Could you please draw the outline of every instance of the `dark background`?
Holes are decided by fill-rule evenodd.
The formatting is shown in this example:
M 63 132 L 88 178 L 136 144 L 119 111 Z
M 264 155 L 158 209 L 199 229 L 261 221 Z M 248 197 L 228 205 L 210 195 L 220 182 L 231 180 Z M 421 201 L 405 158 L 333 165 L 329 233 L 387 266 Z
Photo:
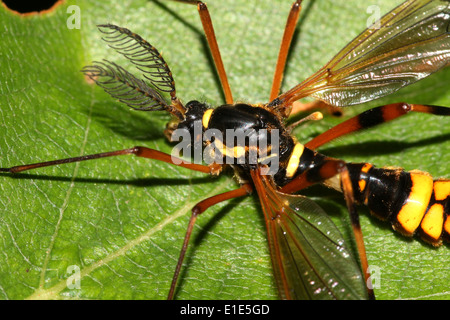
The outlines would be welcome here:
M 23 13 L 38 11 L 46 10 L 52 7 L 57 1 L 55 0 L 51 1 L 47 0 L 35 1 L 13 0 L 2 0 L 3 3 L 9 8 L 18 12 Z

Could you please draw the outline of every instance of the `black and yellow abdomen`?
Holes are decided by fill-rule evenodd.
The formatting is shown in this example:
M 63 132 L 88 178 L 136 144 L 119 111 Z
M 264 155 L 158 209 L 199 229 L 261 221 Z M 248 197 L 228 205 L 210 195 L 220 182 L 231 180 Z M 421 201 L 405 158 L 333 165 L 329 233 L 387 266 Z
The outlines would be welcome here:
M 408 172 L 400 168 L 376 168 L 369 164 L 348 164 L 354 192 L 355 199 L 358 203 L 365 204 L 375 216 L 382 220 L 389 221 L 395 230 L 407 236 L 412 236 L 417 233 L 426 241 L 435 246 L 441 245 L 443 238 L 450 239 L 450 180 L 441 179 L 436 181 L 427 173 L 415 170 Z

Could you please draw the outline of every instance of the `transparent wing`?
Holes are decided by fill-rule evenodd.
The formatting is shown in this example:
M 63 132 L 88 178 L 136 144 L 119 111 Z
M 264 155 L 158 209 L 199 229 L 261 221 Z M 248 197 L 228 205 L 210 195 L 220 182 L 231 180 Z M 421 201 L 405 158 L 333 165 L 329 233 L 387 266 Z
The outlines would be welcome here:
M 335 106 L 345 106 L 357 104 L 372 100 L 392 93 L 407 85 L 413 83 L 450 64 L 450 0 L 408 0 L 380 19 L 379 23 L 365 30 L 342 50 L 328 63 L 311 77 L 278 97 L 283 104 L 287 105 L 303 97 L 311 96 Z
M 367 299 L 367 291 L 359 265 L 346 247 L 339 231 L 323 210 L 313 201 L 303 196 L 282 194 L 275 190 L 266 176 L 262 176 L 254 171 L 252 176 L 264 212 L 273 267 L 274 273 L 280 296 L 283 299 Z
M 164 110 L 169 108 L 169 107 L 163 97 L 157 91 L 150 87 L 143 81 L 137 78 L 127 71 L 118 65 L 105 59 L 104 62 L 93 62 L 93 65 L 85 66 L 81 71 L 95 82 L 114 98 L 126 104 L 132 108 L 138 110 L 146 111 L 149 110 Z
M 111 47 L 131 61 L 139 70 L 143 72 L 143 75 L 154 87 L 163 92 L 170 92 L 173 97 L 175 94 L 175 84 L 170 70 L 167 64 L 158 50 L 145 40 L 138 35 L 125 28 L 120 27 L 110 24 L 103 25 L 98 25 L 100 31 L 106 36 L 102 38 Z

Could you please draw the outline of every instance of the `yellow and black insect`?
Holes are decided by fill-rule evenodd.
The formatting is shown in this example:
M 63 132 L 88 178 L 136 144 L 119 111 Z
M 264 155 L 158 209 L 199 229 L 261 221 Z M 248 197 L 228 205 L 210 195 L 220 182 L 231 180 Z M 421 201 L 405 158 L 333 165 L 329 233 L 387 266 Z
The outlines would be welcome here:
M 224 91 L 226 104 L 213 108 L 205 103 L 193 100 L 184 104 L 178 97 L 170 68 L 156 48 L 128 29 L 109 24 L 98 25 L 106 42 L 135 65 L 144 74 L 145 80 L 139 79 L 115 63 L 109 61 L 95 62 L 81 70 L 113 97 L 135 109 L 148 111 L 165 110 L 173 116 L 164 133 L 170 137 L 181 130 L 190 136 L 186 150 L 192 152 L 210 150 L 213 161 L 207 165 L 187 162 L 157 150 L 139 146 L 120 150 L 0 169 L 0 171 L 11 174 L 42 167 L 129 154 L 173 164 L 212 175 L 218 175 L 226 168 L 232 169 L 240 185 L 237 189 L 208 198 L 194 206 L 168 297 L 173 298 L 184 258 L 193 228 L 198 216 L 211 206 L 223 201 L 257 192 L 264 214 L 275 279 L 281 299 L 364 299 L 373 297 L 373 291 L 366 286 L 369 277 L 367 260 L 356 208 L 357 203 L 366 205 L 375 216 L 391 223 L 394 229 L 407 236 L 419 233 L 424 240 L 438 247 L 450 233 L 450 179 L 434 179 L 428 174 L 417 170 L 408 172 L 398 168 L 377 168 L 367 163 L 350 163 L 318 153 L 316 149 L 335 139 L 400 117 L 412 111 L 446 116 L 450 115 L 450 108 L 418 104 L 394 103 L 371 109 L 338 125 L 302 145 L 290 132 L 300 123 L 287 126 L 287 118 L 301 110 L 295 102 L 303 97 L 313 97 L 330 106 L 342 107 L 358 104 L 384 96 L 421 79 L 448 65 L 450 58 L 450 0 L 409 0 L 381 18 L 377 29 L 369 28 L 352 41 L 318 72 L 286 92 L 279 94 L 287 54 L 301 7 L 301 1 L 294 2 L 286 25 L 269 101 L 261 104 L 238 103 L 233 99 L 206 5 L 199 1 L 181 1 L 197 5 L 205 32 Z M 316 184 L 324 184 L 343 192 L 347 204 L 359 254 L 359 261 L 353 257 L 339 232 L 323 210 L 312 200 L 294 193 Z M 246 132 L 242 145 L 227 138 L 227 130 Z M 212 129 L 217 133 L 201 141 Z M 275 172 L 267 173 L 275 159 Z M 170 101 L 164 97 L 164 92 L 170 94 Z M 315 112 L 310 118 L 321 118 Z

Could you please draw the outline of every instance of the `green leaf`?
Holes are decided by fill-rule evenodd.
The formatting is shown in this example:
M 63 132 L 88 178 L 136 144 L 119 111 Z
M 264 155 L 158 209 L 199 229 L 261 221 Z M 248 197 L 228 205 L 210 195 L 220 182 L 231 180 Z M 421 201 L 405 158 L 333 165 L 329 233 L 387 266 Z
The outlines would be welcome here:
M 40 298 L 45 299 L 166 299 L 192 207 L 200 200 L 237 187 L 231 176 L 213 178 L 158 162 L 124 156 L 40 169 L 13 176 L 0 175 L 0 297 L 4 299 Z M 146 113 L 134 111 L 113 100 L 100 89 L 88 83 L 79 70 L 93 60 L 108 59 L 135 70 L 101 40 L 95 24 L 112 23 L 126 27 L 139 34 L 162 52 L 174 75 L 179 97 L 185 102 L 195 99 L 218 105 L 224 102 L 195 7 L 174 2 L 143 1 L 112 2 L 68 1 L 49 14 L 20 17 L 0 7 L 0 149 L 0 166 L 4 167 L 120 149 L 141 145 L 170 153 L 171 147 L 162 134 L 169 116 L 161 112 Z M 264 223 L 257 198 L 253 196 L 216 205 L 198 217 L 175 296 L 180 299 L 277 299 L 277 294 L 272 275 Z M 279 44 L 291 1 L 212 1 L 208 4 L 235 100 L 252 103 L 267 102 Z M 449 299 L 449 247 L 432 248 L 420 240 L 406 239 L 391 230 L 390 226 L 371 217 L 365 208 L 360 208 L 361 220 L 370 265 L 374 265 L 380 287 L 375 290 L 377 297 L 383 299 Z M 412 114 L 395 122 L 341 139 L 324 147 L 323 153 L 350 161 L 370 162 L 380 166 L 398 166 L 430 172 L 433 176 L 450 178 L 449 121 L 442 117 Z M 289 59 L 283 89 L 287 90 L 315 71 L 364 28 L 369 15 L 366 2 L 351 0 L 338 2 L 328 1 L 305 1 L 300 23 Z M 385 99 L 345 110 L 345 118 L 377 105 L 399 101 L 450 106 L 449 70 L 444 70 Z M 342 195 L 315 186 L 309 193 L 329 213 L 346 238 L 352 238 Z M 294 134 L 303 142 L 343 120 L 330 117 L 297 129 Z M 68 20 L 74 13 L 66 11 L 70 4 L 80 7 L 81 29 L 68 29 Z M 385 12 L 402 1 L 379 0 L 375 3 Z M 78 288 L 72 280 L 78 269 L 81 280 Z

